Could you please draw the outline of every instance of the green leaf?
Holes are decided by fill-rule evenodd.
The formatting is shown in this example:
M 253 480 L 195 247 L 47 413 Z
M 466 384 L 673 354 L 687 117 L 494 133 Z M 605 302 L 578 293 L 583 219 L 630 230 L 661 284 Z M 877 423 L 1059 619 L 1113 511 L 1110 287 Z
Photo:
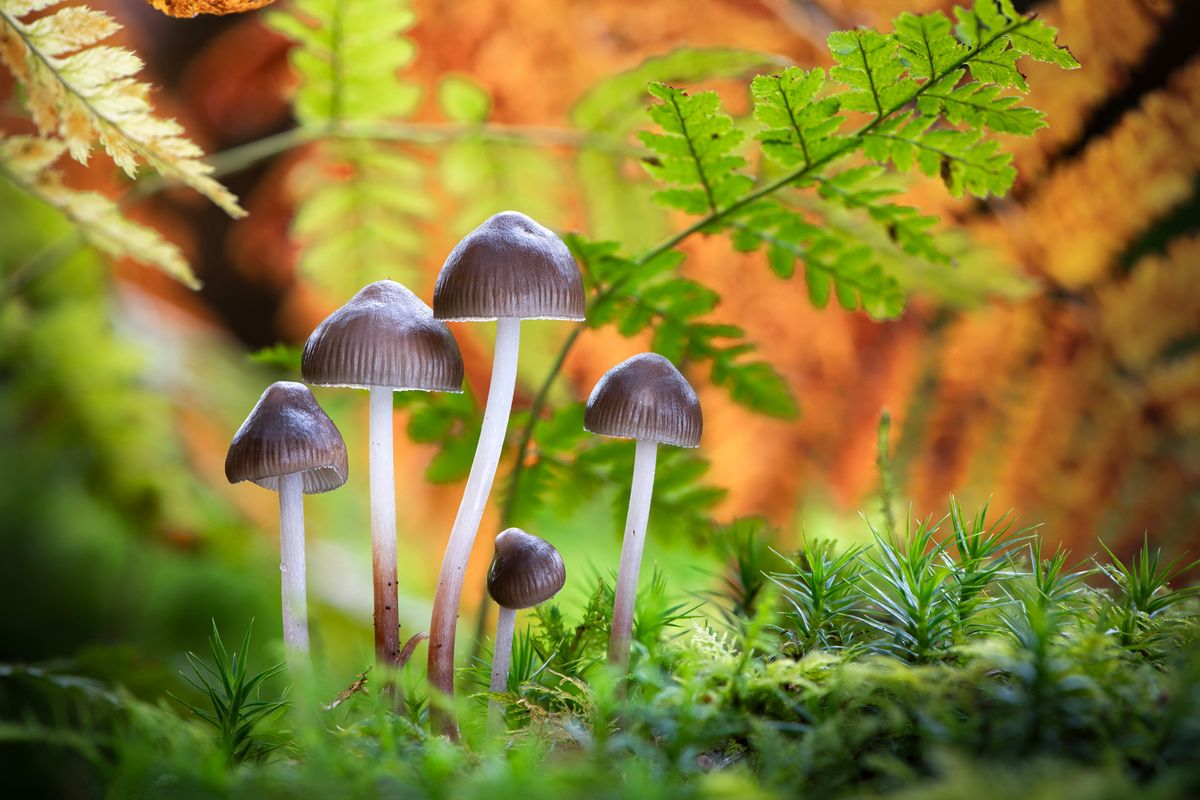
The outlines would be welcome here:
M 987 128 L 993 131 L 1018 135 L 1029 136 L 1047 125 L 1042 112 L 1034 108 L 1016 105 L 1020 100 L 1019 96 L 1002 94 L 1002 86 L 985 84 L 975 81 L 955 86 L 963 73 L 957 70 L 948 77 L 940 81 L 918 99 L 918 108 L 923 115 L 943 115 L 949 122 L 979 128 Z
M 720 110 L 720 100 L 716 92 L 701 92 L 694 95 L 662 84 L 653 84 L 648 88 L 651 94 L 663 102 L 650 107 L 650 117 L 663 129 L 662 133 L 641 131 L 638 138 L 657 155 L 643 164 L 652 176 L 673 186 L 658 193 L 657 197 L 665 204 L 692 214 L 702 214 L 726 207 L 747 193 L 753 185 L 752 177 L 736 171 L 746 166 L 745 158 L 733 152 L 743 139 L 742 131 L 734 126 L 732 118 Z
M 934 217 L 921 214 L 917 209 L 884 201 L 900 192 L 897 188 L 879 184 L 877 180 L 885 173 L 881 167 L 870 165 L 842 171 L 833 177 L 819 181 L 819 191 L 821 196 L 853 210 L 865 210 L 869 218 L 883 226 L 888 238 L 906 252 L 934 263 L 945 264 L 952 260 L 933 237 L 932 232 L 938 220 Z
M 911 169 L 914 164 L 920 172 L 928 176 L 941 178 L 953 196 L 960 197 L 967 192 L 981 198 L 991 195 L 1002 196 L 1008 192 L 1017 176 L 1010 154 L 1002 152 L 997 142 L 983 138 L 983 131 L 929 128 L 936 119 L 931 117 L 909 118 L 903 125 L 883 126 L 865 136 L 864 152 L 872 159 L 891 162 L 900 170 Z
M 271 346 L 259 349 L 249 355 L 250 362 L 271 367 L 281 371 L 297 374 L 300 372 L 302 348 L 298 346 L 288 345 L 281 342 Z
M 779 65 L 782 59 L 771 54 L 732 48 L 697 48 L 681 47 L 667 54 L 650 58 L 634 68 L 603 80 L 588 90 L 571 111 L 571 120 L 574 125 L 588 130 L 610 132 L 627 130 L 640 121 L 648 84 L 656 82 L 675 83 L 689 83 L 715 77 L 736 77 L 760 67 Z
M 967 54 L 968 49 L 953 36 L 951 22 L 939 11 L 928 14 L 918 15 L 907 13 L 901 14 L 895 21 L 895 34 L 900 46 L 900 57 L 913 78 L 923 78 L 927 82 L 938 77 L 956 65 Z
M 1014 87 L 1028 92 L 1028 85 L 1023 74 L 1016 68 L 1016 61 L 1023 55 L 1018 51 L 1011 48 L 1006 37 L 1001 36 L 985 46 L 966 62 L 973 78 L 982 82 Z
M 1081 66 L 1068 48 L 1057 43 L 1057 30 L 1039 19 L 1028 19 L 1008 35 L 1014 49 L 1039 61 L 1052 64 L 1064 69 L 1077 69 Z
M 828 38 L 828 46 L 838 65 L 830 70 L 830 78 L 848 85 L 850 89 L 838 95 L 843 108 L 872 113 L 882 117 L 904 103 L 915 89 L 915 81 L 905 75 L 905 64 L 898 54 L 898 43 L 895 37 L 867 29 L 831 33 Z
M 783 378 L 771 364 L 763 361 L 746 362 L 730 360 L 716 360 L 713 365 L 712 376 L 714 384 L 727 388 L 732 400 L 763 415 L 786 419 L 794 418 L 798 411 L 795 399 Z
M 438 87 L 438 99 L 439 105 L 446 117 L 453 121 L 465 123 L 480 123 L 486 121 L 490 108 L 491 100 L 487 92 L 480 84 L 465 76 L 449 75 L 442 79 Z
M 820 69 L 805 71 L 795 67 L 790 67 L 778 75 L 758 76 L 752 82 L 752 92 L 755 99 L 754 118 L 766 128 L 757 134 L 766 155 L 785 167 L 806 166 L 826 156 L 840 145 L 834 135 L 845 120 L 837 114 L 841 104 L 835 96 L 819 101 L 815 99 L 825 82 L 825 72 Z
M 306 199 L 297 212 L 293 224 L 294 235 L 304 246 L 299 263 L 301 271 L 336 296 L 348 296 L 364 284 L 385 277 L 406 281 L 412 278 L 417 261 L 423 253 L 423 240 L 416 228 L 416 223 L 434 213 L 434 203 L 424 190 L 425 178 L 421 161 L 392 146 L 356 140 L 325 142 L 315 162 L 298 167 L 293 180 Z
M 395 406 L 409 410 L 410 415 L 406 430 L 409 438 L 415 442 L 437 444 L 438 450 L 426 470 L 426 480 L 437 483 L 454 481 L 464 478 L 469 472 L 482 423 L 482 416 L 476 400 L 468 390 L 461 393 L 433 392 L 402 392 L 395 395 Z
M 290 13 L 274 12 L 267 15 L 268 24 L 300 45 L 291 51 L 291 61 L 301 80 L 294 102 L 298 120 L 304 125 L 326 125 L 332 122 L 370 122 L 405 116 L 412 113 L 420 96 L 416 83 L 398 80 L 396 72 L 411 63 L 416 51 L 411 41 L 401 35 L 412 25 L 415 16 L 405 4 L 384 0 L 305 0 L 293 4 Z

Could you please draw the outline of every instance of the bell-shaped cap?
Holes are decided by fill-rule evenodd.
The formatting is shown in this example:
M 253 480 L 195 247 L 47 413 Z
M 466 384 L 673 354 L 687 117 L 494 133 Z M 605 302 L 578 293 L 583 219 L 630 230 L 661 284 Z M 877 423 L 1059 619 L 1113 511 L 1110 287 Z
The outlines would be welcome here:
M 443 320 L 478 321 L 502 318 L 584 320 L 585 300 L 581 273 L 569 249 L 555 233 L 520 212 L 507 211 L 494 215 L 465 237 L 450 253 L 437 278 L 433 304 L 435 317 Z
M 359 388 L 386 387 L 398 390 L 412 389 L 457 392 L 462 391 L 463 363 L 457 343 L 445 324 L 434 318 L 431 309 L 409 289 L 394 281 L 382 280 L 368 285 L 327 318 L 313 331 L 304 348 L 301 367 L 304 379 L 311 384 Z
M 277 492 L 281 476 L 299 473 L 303 474 L 303 491 L 310 494 L 332 490 L 345 483 L 348 476 L 347 451 L 341 434 L 305 385 L 294 382 L 276 382 L 267 389 L 234 436 L 228 451 L 225 466 L 226 475 L 231 484 L 247 480 Z
M 544 540 L 517 528 L 509 528 L 498 535 L 495 542 L 495 554 L 488 572 L 487 585 L 489 594 L 500 606 L 511 609 L 520 609 L 535 606 L 549 599 L 559 592 L 565 583 L 565 565 L 557 549 Z
M 689 383 L 669 360 L 656 353 L 640 353 L 611 368 L 596 384 L 587 402 L 584 426 L 590 432 L 607 436 L 650 440 L 683 447 L 698 447 L 702 431 L 702 413 L 697 395 Z

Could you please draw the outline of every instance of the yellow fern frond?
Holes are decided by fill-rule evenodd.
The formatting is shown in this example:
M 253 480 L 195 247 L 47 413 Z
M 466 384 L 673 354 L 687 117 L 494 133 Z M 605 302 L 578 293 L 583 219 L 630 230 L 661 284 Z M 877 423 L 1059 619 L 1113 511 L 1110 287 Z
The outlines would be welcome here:
M 103 144 L 109 156 L 132 178 L 143 161 L 163 175 L 180 181 L 203 194 L 235 218 L 246 215 L 233 194 L 211 176 L 212 167 L 200 160 L 203 154 L 174 120 L 155 116 L 148 98 L 149 86 L 133 78 L 143 66 L 140 59 L 126 49 L 98 44 L 122 27 L 107 14 L 80 6 L 70 6 L 31 22 L 21 22 L 21 17 L 57 4 L 58 0 L 0 0 L 0 58 L 26 88 L 30 112 L 43 136 L 61 136 L 72 157 L 84 164 L 96 139 Z
M 67 147 L 59 140 L 25 136 L 0 137 L 0 173 L 28 193 L 58 210 L 73 224 L 84 239 L 99 251 L 115 258 L 128 258 L 159 269 L 193 289 L 199 288 L 200 284 L 180 250 L 155 231 L 124 218 L 113 201 L 101 194 L 73 190 L 62 184 L 61 175 L 52 167 Z

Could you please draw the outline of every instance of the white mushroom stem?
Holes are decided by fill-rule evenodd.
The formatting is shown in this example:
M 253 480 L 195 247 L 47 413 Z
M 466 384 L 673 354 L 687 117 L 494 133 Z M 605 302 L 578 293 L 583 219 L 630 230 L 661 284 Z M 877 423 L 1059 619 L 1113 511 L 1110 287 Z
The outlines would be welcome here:
M 464 574 L 495 475 L 505 438 L 514 393 L 519 347 L 520 320 L 516 318 L 500 318 L 497 323 L 493 370 L 479 440 L 463 495 L 446 549 L 437 585 L 430 628 L 428 664 L 429 680 L 433 688 L 452 698 L 454 691 L 454 650 L 457 620 Z M 439 712 L 434 704 L 435 728 L 451 735 L 456 732 L 455 720 Z
M 280 499 L 282 606 L 284 641 L 290 669 L 294 672 L 299 668 L 307 666 L 309 645 L 306 598 L 305 555 L 303 507 L 303 476 L 300 472 L 279 477 L 278 494 Z
M 391 387 L 371 386 L 370 391 L 369 446 L 370 497 L 372 542 L 372 561 L 374 592 L 374 619 L 376 660 L 379 665 L 399 667 L 399 625 L 397 603 L 397 552 L 393 449 L 393 391 Z
M 656 467 L 657 441 L 638 439 L 636 447 L 630 499 L 615 591 L 608 659 L 610 664 L 624 670 L 629 662 L 634 612 L 640 568 L 645 542 Z
M 511 653 L 515 624 L 516 610 L 500 606 L 498 615 L 493 657 L 490 687 L 491 693 L 502 693 L 507 691 L 511 660 Z M 494 699 L 489 702 L 488 719 L 488 732 L 496 736 L 504 730 L 504 716 L 503 705 Z

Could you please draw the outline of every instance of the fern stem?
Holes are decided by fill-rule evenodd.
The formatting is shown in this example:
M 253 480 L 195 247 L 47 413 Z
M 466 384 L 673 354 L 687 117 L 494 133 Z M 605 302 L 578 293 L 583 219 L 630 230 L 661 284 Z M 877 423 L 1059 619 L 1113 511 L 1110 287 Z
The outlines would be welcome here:
M 631 157 L 641 157 L 644 151 L 615 137 L 566 127 L 490 123 L 467 125 L 452 123 L 408 122 L 358 124 L 344 122 L 332 128 L 319 126 L 297 127 L 218 152 L 208 158 L 214 178 L 238 172 L 277 155 L 308 144 L 326 140 L 362 140 L 394 142 L 421 145 L 436 145 L 472 138 L 495 143 L 534 146 L 551 145 L 583 150 L 593 150 Z M 178 183 L 176 179 L 156 175 L 142 179 L 126 198 L 138 199 L 158 193 Z

